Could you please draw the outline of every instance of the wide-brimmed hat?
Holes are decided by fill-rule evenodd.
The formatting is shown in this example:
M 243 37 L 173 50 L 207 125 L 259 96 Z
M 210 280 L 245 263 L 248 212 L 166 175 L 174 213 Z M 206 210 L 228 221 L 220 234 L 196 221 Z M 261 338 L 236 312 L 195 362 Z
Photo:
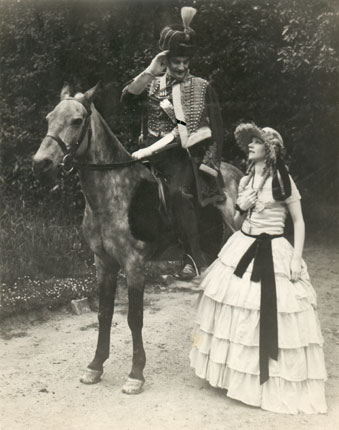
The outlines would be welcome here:
M 284 161 L 285 153 L 284 143 L 281 134 L 271 127 L 260 128 L 252 122 L 248 123 L 242 123 L 238 125 L 234 132 L 235 138 L 237 143 L 244 152 L 248 153 L 248 146 L 254 137 L 258 137 L 264 144 L 268 158 L 266 158 L 268 171 L 273 175 L 272 183 L 272 190 L 273 198 L 280 201 L 284 200 L 291 195 L 291 183 L 286 165 Z M 280 183 L 278 176 L 278 171 L 282 182 Z
M 195 32 L 190 26 L 190 24 L 197 11 L 195 8 L 189 7 L 183 7 L 181 10 L 181 16 L 183 25 L 175 25 L 167 26 L 160 32 L 159 47 L 162 50 L 168 50 L 170 56 L 191 56 L 194 49 Z
M 254 136 L 263 141 L 266 147 L 266 150 L 269 152 L 271 160 L 276 161 L 277 156 L 284 157 L 285 153 L 284 143 L 282 137 L 279 132 L 274 129 L 270 127 L 259 128 L 255 123 L 251 122 L 247 123 L 242 123 L 237 126 L 234 133 L 236 141 L 240 148 L 246 153 L 248 153 L 248 146 Z
M 248 151 L 248 146 L 251 141 L 253 137 L 257 137 L 264 142 L 264 134 L 262 130 L 254 123 L 252 122 L 248 122 L 250 123 L 242 123 L 237 126 L 235 130 L 234 134 L 236 141 L 236 142 L 243 151 L 247 153 Z

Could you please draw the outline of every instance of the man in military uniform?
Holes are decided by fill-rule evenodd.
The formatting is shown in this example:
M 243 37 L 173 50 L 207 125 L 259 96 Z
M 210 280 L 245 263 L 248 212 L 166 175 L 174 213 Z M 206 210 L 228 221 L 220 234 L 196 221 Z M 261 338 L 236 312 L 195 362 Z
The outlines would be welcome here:
M 123 89 L 122 102 L 133 102 L 136 98 L 142 101 L 144 106 L 143 113 L 141 142 L 144 147 L 131 154 L 135 159 L 151 157 L 151 166 L 165 182 L 169 193 L 170 206 L 186 255 L 182 270 L 178 274 L 179 278 L 188 280 L 199 274 L 206 265 L 199 243 L 198 222 L 196 205 L 206 206 L 211 203 L 223 201 L 225 197 L 221 187 L 221 177 L 219 169 L 223 139 L 223 131 L 221 115 L 216 95 L 210 84 L 205 80 L 191 75 L 189 71 L 190 58 L 193 52 L 195 33 L 190 27 L 190 23 L 197 10 L 185 7 L 181 11 L 183 26 L 164 27 L 160 35 L 159 46 L 162 51 L 155 57 L 147 68 Z

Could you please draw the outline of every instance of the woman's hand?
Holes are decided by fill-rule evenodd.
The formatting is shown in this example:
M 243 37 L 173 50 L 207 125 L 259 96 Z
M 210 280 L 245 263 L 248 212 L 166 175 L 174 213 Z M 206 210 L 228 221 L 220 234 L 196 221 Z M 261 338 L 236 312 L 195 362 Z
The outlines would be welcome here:
M 291 281 L 294 282 L 298 281 L 300 279 L 301 273 L 301 265 L 302 261 L 301 257 L 299 257 L 293 256 L 290 265 L 290 271 Z
M 161 52 L 154 57 L 150 65 L 147 67 L 146 72 L 147 72 L 155 76 L 157 76 L 165 72 L 167 66 L 166 55 L 170 52 L 167 50 Z
M 291 280 L 294 282 L 300 278 L 302 257 L 304 241 L 305 233 L 305 226 L 302 214 L 300 200 L 288 204 L 287 206 L 292 218 L 294 230 L 294 250 L 292 259 L 290 264 Z
M 238 205 L 242 211 L 246 211 L 251 208 L 255 205 L 257 198 L 257 194 L 255 190 L 249 189 L 250 190 L 243 191 L 239 197 L 238 196 L 237 203 Z

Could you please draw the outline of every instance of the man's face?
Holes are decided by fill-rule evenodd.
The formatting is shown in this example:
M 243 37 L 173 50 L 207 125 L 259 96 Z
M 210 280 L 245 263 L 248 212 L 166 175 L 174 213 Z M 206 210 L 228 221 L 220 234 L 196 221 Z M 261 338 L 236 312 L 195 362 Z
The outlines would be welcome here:
M 189 67 L 190 60 L 189 57 L 169 57 L 168 60 L 167 65 L 169 74 L 174 78 L 179 81 L 182 81 L 185 77 L 188 71 Z

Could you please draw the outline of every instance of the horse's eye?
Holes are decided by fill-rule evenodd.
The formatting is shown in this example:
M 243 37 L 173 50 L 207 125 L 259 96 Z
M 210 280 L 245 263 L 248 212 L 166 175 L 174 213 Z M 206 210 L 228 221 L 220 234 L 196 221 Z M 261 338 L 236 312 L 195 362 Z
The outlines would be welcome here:
M 71 120 L 71 124 L 74 125 L 81 125 L 82 123 L 82 118 L 75 118 Z

